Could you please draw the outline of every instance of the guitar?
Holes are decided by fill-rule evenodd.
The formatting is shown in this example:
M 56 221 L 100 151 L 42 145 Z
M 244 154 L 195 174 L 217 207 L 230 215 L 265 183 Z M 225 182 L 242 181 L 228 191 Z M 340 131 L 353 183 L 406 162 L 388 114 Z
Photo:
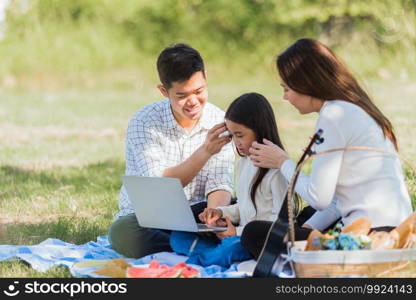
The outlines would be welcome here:
M 289 191 L 285 194 L 285 199 L 283 203 L 277 220 L 273 222 L 267 236 L 253 273 L 252 277 L 272 277 L 272 270 L 275 263 L 281 254 L 286 248 L 285 238 L 288 233 L 289 224 L 288 201 L 293 200 L 288 198 Z M 324 130 L 319 129 L 312 137 L 308 145 L 304 151 L 296 166 L 298 167 L 306 158 L 314 153 L 311 149 L 314 144 L 321 144 L 324 140 L 322 136 Z M 293 180 L 291 195 L 293 195 L 293 192 L 300 170 L 293 175 L 292 182 Z M 274 274 L 274 278 L 279 274 Z

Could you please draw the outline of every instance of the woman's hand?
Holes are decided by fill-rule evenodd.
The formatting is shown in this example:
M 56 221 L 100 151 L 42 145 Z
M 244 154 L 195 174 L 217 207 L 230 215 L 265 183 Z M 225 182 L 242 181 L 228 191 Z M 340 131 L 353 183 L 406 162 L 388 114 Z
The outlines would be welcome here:
M 289 158 L 285 151 L 278 146 L 266 139 L 263 139 L 263 145 L 257 142 L 253 142 L 249 150 L 250 156 L 249 156 L 253 163 L 256 167 L 269 168 L 280 168 L 284 161 Z
M 218 226 L 218 222 L 221 222 L 220 218 L 222 217 L 222 212 L 220 209 L 210 208 L 205 208 L 203 212 L 198 215 L 198 216 L 200 220 L 208 225 L 214 225 Z
M 236 230 L 235 226 L 231 223 L 229 216 L 225 217 L 227 226 L 227 230 L 226 231 L 218 232 L 216 234 L 218 238 L 222 240 L 227 237 L 235 236 L 236 234 Z

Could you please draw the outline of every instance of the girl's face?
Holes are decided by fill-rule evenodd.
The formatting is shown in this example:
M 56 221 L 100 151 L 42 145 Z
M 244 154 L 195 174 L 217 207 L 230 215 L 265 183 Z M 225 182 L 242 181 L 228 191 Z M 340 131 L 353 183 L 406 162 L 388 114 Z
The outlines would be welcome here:
M 288 101 L 298 110 L 300 114 L 307 114 L 313 112 L 319 112 L 323 104 L 323 101 L 304 94 L 299 93 L 291 89 L 282 81 L 280 85 L 282 86 L 284 94 L 283 95 L 283 99 Z
M 234 143 L 237 149 L 237 150 L 241 156 L 245 156 L 249 155 L 249 149 L 254 141 L 256 141 L 256 136 L 255 132 L 251 129 L 248 128 L 241 124 L 233 122 L 227 119 L 226 118 L 225 122 L 227 129 L 231 135 Z

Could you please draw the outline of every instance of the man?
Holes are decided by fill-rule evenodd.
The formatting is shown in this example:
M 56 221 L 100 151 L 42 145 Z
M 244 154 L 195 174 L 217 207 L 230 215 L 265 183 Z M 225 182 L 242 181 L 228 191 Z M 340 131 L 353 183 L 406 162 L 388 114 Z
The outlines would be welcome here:
M 129 122 L 126 140 L 126 175 L 175 177 L 180 179 L 195 216 L 202 212 L 205 207 L 214 207 L 228 205 L 231 199 L 232 185 L 232 172 L 234 160 L 234 154 L 230 145 L 225 145 L 231 141 L 230 136 L 221 136 L 226 130 L 223 111 L 208 102 L 207 81 L 203 60 L 196 50 L 184 44 L 177 44 L 163 50 L 157 61 L 157 67 L 161 84 L 156 87 L 168 100 L 153 103 L 138 111 Z M 160 251 L 172 251 L 169 244 L 169 232 L 161 230 L 140 227 L 138 223 L 124 187 L 120 191 L 118 219 L 110 226 L 109 239 L 114 249 L 125 256 L 137 258 Z

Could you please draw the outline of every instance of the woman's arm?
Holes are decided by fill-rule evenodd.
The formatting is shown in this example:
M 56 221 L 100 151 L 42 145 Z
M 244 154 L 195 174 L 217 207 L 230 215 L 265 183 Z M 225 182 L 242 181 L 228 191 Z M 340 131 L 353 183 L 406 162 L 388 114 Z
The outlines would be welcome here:
M 330 203 L 334 196 L 343 159 L 343 151 L 320 155 L 313 161 L 311 176 L 300 173 L 294 190 L 306 201 L 313 207 L 318 210 L 324 210 Z M 287 154 L 279 147 L 266 140 L 265 144 L 253 143 L 253 147 L 250 150 L 250 157 L 253 161 L 254 165 L 267 168 L 281 168 L 281 172 L 289 182 L 295 171 L 296 166 L 294 162 L 288 158 Z M 341 131 L 337 128 L 335 123 L 327 118 L 320 118 L 316 127 L 323 129 L 323 134 L 324 142 L 314 148 L 318 152 L 338 148 L 342 148 L 346 146 L 346 141 Z
M 336 206 L 336 198 L 334 198 L 330 205 L 324 210 L 315 212 L 312 217 L 307 220 L 304 224 L 305 227 L 308 226 L 308 228 L 316 229 L 322 231 L 326 229 L 337 220 L 341 217 L 341 215 Z
M 318 210 L 323 210 L 329 206 L 334 197 L 343 160 L 344 151 L 338 151 L 336 152 L 323 154 L 316 157 L 313 161 L 311 175 L 308 176 L 301 172 L 296 183 L 295 190 L 299 195 L 313 207 Z M 335 123 L 327 118 L 320 118 L 316 127 L 323 129 L 323 144 L 317 145 L 314 149 L 317 153 L 331 149 L 342 148 L 346 146 L 346 142 L 342 133 L 337 127 Z M 294 173 L 296 165 L 292 160 L 286 160 L 282 165 L 281 170 L 286 179 L 290 180 Z
M 301 172 L 300 173 L 296 183 L 295 190 L 300 196 L 314 208 L 319 211 L 327 208 L 335 194 L 336 187 L 343 154 L 341 153 L 333 153 L 329 154 L 325 157 L 319 157 L 313 162 L 311 176 L 308 176 Z M 294 161 L 288 160 L 284 162 L 281 170 L 287 180 L 290 180 L 294 173 L 296 167 Z

